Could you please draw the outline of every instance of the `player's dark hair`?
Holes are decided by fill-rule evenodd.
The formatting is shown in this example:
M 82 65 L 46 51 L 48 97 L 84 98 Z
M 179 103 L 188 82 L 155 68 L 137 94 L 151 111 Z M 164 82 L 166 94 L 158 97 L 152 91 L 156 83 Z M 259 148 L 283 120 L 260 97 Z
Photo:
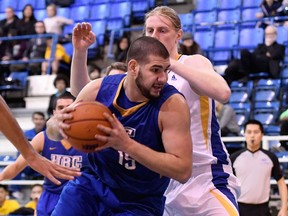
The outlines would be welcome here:
M 75 97 L 70 93 L 66 93 L 66 94 L 60 96 L 55 99 L 53 103 L 53 110 L 57 109 L 56 108 L 57 102 L 59 99 L 73 99 L 71 100 L 75 101 Z
M 146 36 L 142 36 L 131 43 L 127 55 L 127 61 L 128 63 L 131 59 L 135 59 L 137 62 L 141 63 L 145 63 L 149 61 L 149 56 L 152 55 L 162 57 L 165 59 L 169 58 L 169 53 L 164 45 L 158 40 L 154 38 Z
M 8 186 L 6 185 L 0 184 L 0 188 L 3 188 L 7 193 L 8 191 Z

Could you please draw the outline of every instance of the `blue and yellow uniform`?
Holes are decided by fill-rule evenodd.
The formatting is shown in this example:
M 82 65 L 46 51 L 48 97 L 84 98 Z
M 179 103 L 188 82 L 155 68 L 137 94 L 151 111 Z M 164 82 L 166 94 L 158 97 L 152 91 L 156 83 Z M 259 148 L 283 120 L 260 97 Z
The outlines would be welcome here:
M 44 132 L 44 144 L 42 154 L 44 157 L 58 164 L 63 166 L 70 167 L 80 168 L 88 164 L 87 154 L 76 150 L 63 140 L 64 141 L 54 141 L 49 139 L 45 130 Z M 52 182 L 47 178 L 45 176 L 44 185 L 43 184 L 44 190 L 41 195 L 37 205 L 37 216 L 47 216 L 51 214 L 55 207 L 57 203 L 63 188 L 67 184 L 68 180 L 58 179 L 61 181 L 61 185 L 57 185 Z
M 52 215 L 73 215 L 78 216 L 97 215 L 101 216 L 114 215 L 148 215 L 159 216 L 163 214 L 165 199 L 163 195 L 169 183 L 169 178 L 162 176 L 139 163 L 125 153 L 111 148 L 105 149 L 88 155 L 90 164 L 90 168 L 74 181 L 70 181 L 64 189 L 62 193 L 59 201 Z M 107 106 L 116 116 L 125 128 L 129 136 L 136 141 L 158 152 L 165 152 L 161 137 L 161 132 L 158 126 L 158 118 L 160 109 L 163 103 L 173 94 L 179 93 L 174 87 L 167 85 L 163 88 L 160 95 L 157 99 L 149 100 L 140 103 L 136 103 L 129 100 L 125 94 L 123 84 L 126 75 L 115 75 L 105 77 L 102 82 L 96 100 Z

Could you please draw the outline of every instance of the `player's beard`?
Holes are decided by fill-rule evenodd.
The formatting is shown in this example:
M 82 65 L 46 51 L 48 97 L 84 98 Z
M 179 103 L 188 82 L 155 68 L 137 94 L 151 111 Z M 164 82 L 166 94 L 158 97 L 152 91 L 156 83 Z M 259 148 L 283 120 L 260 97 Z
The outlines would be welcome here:
M 135 81 L 138 88 L 142 94 L 142 95 L 148 99 L 154 99 L 159 97 L 159 95 L 153 95 L 150 93 L 150 89 L 146 88 L 143 81 L 144 80 L 142 70 L 140 69 L 137 77 Z

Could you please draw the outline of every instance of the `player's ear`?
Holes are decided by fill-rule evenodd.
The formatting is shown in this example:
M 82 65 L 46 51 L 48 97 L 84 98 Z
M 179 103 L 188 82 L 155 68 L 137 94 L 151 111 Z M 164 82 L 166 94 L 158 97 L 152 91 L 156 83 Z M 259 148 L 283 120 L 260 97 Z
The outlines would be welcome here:
M 139 70 L 139 66 L 138 62 L 134 59 L 131 59 L 128 63 L 128 69 L 129 73 L 134 74 L 132 75 L 136 75 L 137 74 Z

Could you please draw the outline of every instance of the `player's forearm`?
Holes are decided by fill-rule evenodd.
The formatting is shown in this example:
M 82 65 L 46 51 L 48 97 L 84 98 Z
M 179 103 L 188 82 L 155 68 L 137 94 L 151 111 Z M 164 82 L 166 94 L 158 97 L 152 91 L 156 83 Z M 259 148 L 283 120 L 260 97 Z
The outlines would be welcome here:
M 27 163 L 27 161 L 26 163 L 24 159 L 23 162 L 24 160 L 23 166 L 19 166 L 15 161 L 14 163 L 9 165 L 4 168 L 0 175 L 0 179 L 1 181 L 4 180 L 9 180 L 14 178 L 15 177 L 26 167 Z
M 0 114 L 1 112 L 0 120 L 1 124 L 0 125 L 0 130 L 7 138 L 19 151 L 25 158 L 33 156 L 36 153 L 28 141 L 25 137 L 18 123 L 14 117 L 13 116 L 9 108 L 1 96 L 0 98 Z
M 174 155 L 166 153 L 158 152 L 135 141 L 131 139 L 130 147 L 125 151 L 127 154 L 138 162 L 150 169 L 159 174 L 176 180 L 182 183 L 184 183 L 190 178 L 192 170 L 192 161 L 179 158 Z
M 78 51 L 74 51 L 73 56 L 71 67 L 71 79 L 70 83 L 71 89 L 71 93 L 76 97 L 85 85 L 90 82 L 90 79 L 88 74 L 87 65 L 87 49 L 86 51 L 82 51 L 76 50 Z
M 47 121 L 46 125 L 47 125 L 46 131 L 48 138 L 55 141 L 59 141 L 63 139 L 63 138 L 59 132 L 56 126 L 57 122 L 55 118 L 53 117 L 52 117 Z
M 198 61 L 204 63 L 199 63 L 199 67 L 198 65 L 195 66 L 184 64 L 178 61 L 172 60 L 170 69 L 184 78 L 188 81 L 193 89 L 200 95 L 204 95 L 212 98 L 223 103 L 227 102 L 230 96 L 231 91 L 225 80 L 217 73 L 213 69 L 212 65 L 208 66 L 211 64 L 207 59 L 202 59 L 205 57 L 201 57 L 194 57 Z

